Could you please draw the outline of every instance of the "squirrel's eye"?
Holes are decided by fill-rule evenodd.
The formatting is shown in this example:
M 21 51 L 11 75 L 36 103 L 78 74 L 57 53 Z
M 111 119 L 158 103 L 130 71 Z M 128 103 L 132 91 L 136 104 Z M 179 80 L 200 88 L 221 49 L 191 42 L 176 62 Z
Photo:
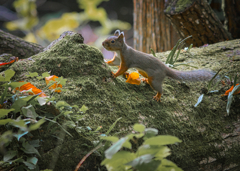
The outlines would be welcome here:
M 111 43 L 114 43 L 116 41 L 112 40 Z

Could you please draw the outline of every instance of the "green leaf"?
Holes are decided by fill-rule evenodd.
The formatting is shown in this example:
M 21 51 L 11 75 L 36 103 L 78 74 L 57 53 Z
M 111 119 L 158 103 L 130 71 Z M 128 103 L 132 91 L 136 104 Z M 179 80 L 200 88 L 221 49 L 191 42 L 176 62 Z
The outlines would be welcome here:
M 42 77 L 45 78 L 45 77 L 49 77 L 51 75 L 47 72 L 43 72 L 45 73 L 42 73 Z
M 23 133 L 23 131 L 19 131 L 18 134 L 13 135 L 18 139 L 16 140 L 20 141 L 20 138 L 28 133 L 28 131 L 24 131 Z
M 102 126 L 98 126 L 96 130 L 93 132 L 98 132 L 101 128 L 102 130 Z
M 64 79 L 61 75 L 61 77 L 55 79 L 55 81 L 57 81 L 59 85 L 60 83 L 62 86 L 66 85 L 66 83 L 67 79 Z
M 0 120 L 0 125 L 4 125 L 12 121 L 12 119 L 4 119 Z
M 238 85 L 234 87 L 232 91 L 228 94 L 228 100 L 226 108 L 227 113 L 229 116 L 231 104 L 233 100 L 233 94 L 238 91 L 239 91 L 240 87 L 240 85 Z
M 0 118 L 1 118 L 5 116 L 10 112 L 16 110 L 14 109 L 0 109 Z
M 131 143 L 128 141 L 126 141 L 122 146 L 126 148 L 131 149 L 132 147 Z
M 15 113 L 20 112 L 21 107 L 25 106 L 27 103 L 26 99 L 25 101 L 24 98 L 18 98 L 13 104 L 11 107 L 11 109 L 15 109 L 14 112 Z
M 21 120 L 17 119 L 19 120 L 13 120 L 9 123 L 13 126 L 19 128 L 23 131 L 27 131 L 27 123 L 23 120 L 19 119 Z
M 63 101 L 58 101 L 56 104 L 56 108 L 59 109 L 61 107 L 70 106 L 67 102 Z
M 117 137 L 113 136 L 109 136 L 107 137 L 100 137 L 100 139 L 110 141 L 114 143 L 118 141 L 120 139 Z
M 17 155 L 17 151 L 16 151 L 10 150 L 12 151 L 6 151 L 5 155 L 4 153 L 3 161 L 6 162 L 8 161 Z
M 141 124 L 135 124 L 133 127 L 134 130 L 141 133 L 144 132 L 145 128 L 145 126 Z
M 45 117 L 40 120 L 35 124 L 29 126 L 29 129 L 30 131 L 38 129 L 45 121 Z
M 157 171 L 167 171 L 171 170 L 176 171 L 184 171 L 180 168 L 174 163 L 166 159 L 162 159 L 164 160 L 161 160 L 161 164 L 158 168 Z
M 155 155 L 155 159 L 158 160 L 156 159 L 161 160 L 166 157 L 170 155 L 171 153 L 170 154 L 170 149 L 166 146 L 162 146 L 159 150 Z
M 37 77 L 38 75 L 38 73 L 36 72 L 32 72 L 34 73 L 29 72 L 29 75 L 25 75 L 28 77 Z
M 79 110 L 84 113 L 88 110 L 88 106 L 87 108 L 84 104 Z
M 76 124 L 72 121 L 66 121 L 64 125 L 66 125 L 68 127 L 72 129 L 76 127 Z
M 145 137 L 148 138 L 152 137 L 158 134 L 158 130 L 154 128 L 146 128 L 145 131 Z
M 64 114 L 64 116 L 66 116 L 74 112 L 72 111 L 66 111 L 62 114 Z
M 29 157 L 28 156 L 27 161 L 35 165 L 37 164 L 38 160 L 36 157 Z
M 144 133 L 139 133 L 141 134 L 135 134 L 134 136 L 137 138 L 142 138 L 144 135 Z
M 213 80 L 214 80 L 222 69 L 221 67 L 218 71 L 209 82 L 208 85 L 208 92 L 210 90 Z
M 23 161 L 24 164 L 31 170 L 35 169 L 36 167 L 37 166 L 29 162 Z
M 34 147 L 40 147 L 40 143 L 39 145 L 40 142 L 38 138 L 37 140 L 34 140 L 28 141 L 30 145 L 32 145 Z
M 13 135 L 12 131 L 5 131 L 0 137 L 1 146 L 3 146 L 3 145 L 8 143 L 8 142 L 12 140 Z
M 154 156 L 155 157 L 160 160 L 161 159 L 168 156 L 169 154 L 170 156 L 170 149 L 168 147 L 164 146 L 153 146 L 147 145 L 143 145 L 139 147 L 137 151 L 137 154 L 141 156 L 143 155 L 150 154 Z
M 4 82 L 5 81 L 5 77 L 4 77 L 0 75 L 0 82 Z
M 117 122 L 121 119 L 121 117 L 117 119 L 110 127 L 106 133 L 107 136 L 115 126 Z
M 193 44 L 190 44 L 190 45 L 187 51 L 190 52 L 191 47 L 192 49 Z
M 180 143 L 182 141 L 177 138 L 177 137 L 169 135 L 160 135 L 158 136 L 147 139 L 144 143 L 144 144 L 155 145 L 165 145 L 174 144 L 178 142 Z
M 13 89 L 18 88 L 16 87 L 21 87 L 23 85 L 29 83 L 27 82 L 10 82 L 12 83 L 8 84 L 10 88 L 11 87 Z
M 200 95 L 197 102 L 194 106 L 195 107 L 197 107 L 199 103 L 200 104 L 202 102 L 204 95 L 203 93 L 202 95 Z
M 15 71 L 8 69 L 10 70 L 7 70 L 4 72 L 5 76 L 5 81 L 9 82 L 12 77 L 14 76 L 15 72 Z
M 148 163 L 143 163 L 139 165 L 135 166 L 135 168 L 139 171 L 146 171 L 147 170 L 156 171 L 156 170 L 159 166 L 161 163 L 161 161 L 151 160 L 153 161 L 151 161 Z
M 35 119 L 37 119 L 35 118 L 39 116 L 35 111 L 34 107 L 31 105 L 30 105 L 26 107 L 22 107 L 22 111 L 24 115 L 24 116 L 29 117 Z
M 124 144 L 125 140 L 126 142 L 128 138 L 124 137 L 125 138 L 122 138 L 119 140 L 109 148 L 105 151 L 105 154 L 106 158 L 111 159 L 114 154 L 118 152 L 118 150 L 120 150 L 121 149 L 123 144 Z
M 48 100 L 46 97 L 38 97 L 37 100 L 38 101 L 40 106 L 41 106 L 45 105 Z
M 22 144 L 23 148 L 20 149 L 25 152 L 27 154 L 37 154 L 39 157 L 40 155 L 37 149 L 36 149 L 31 145 L 27 142 L 23 142 Z
M 237 79 L 238 75 L 236 74 L 234 79 L 233 86 L 235 87 L 237 83 Z
M 149 154 L 145 154 L 147 155 L 143 155 L 134 159 L 134 160 L 126 164 L 127 165 L 131 165 L 133 167 L 137 167 L 135 166 L 141 165 L 145 163 L 146 164 L 151 162 L 154 156 L 153 156 Z
M 155 51 L 151 48 L 150 49 L 150 50 L 153 56 L 156 57 Z
M 117 168 L 131 161 L 135 158 L 135 154 L 127 151 L 121 151 L 117 153 L 113 155 L 114 156 L 110 159 L 107 159 L 107 158 L 101 162 L 101 165 L 105 165 L 114 166 L 114 168 Z
M 44 77 L 41 76 L 38 76 L 37 79 L 40 80 Z

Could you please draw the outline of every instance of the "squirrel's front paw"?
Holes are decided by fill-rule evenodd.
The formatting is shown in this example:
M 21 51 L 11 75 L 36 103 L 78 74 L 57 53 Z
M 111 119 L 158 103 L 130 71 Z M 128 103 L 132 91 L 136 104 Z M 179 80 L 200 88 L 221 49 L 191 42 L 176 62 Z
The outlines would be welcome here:
M 111 73 L 111 77 L 116 78 L 115 74 L 112 72 Z
M 141 81 L 144 83 L 149 84 L 148 79 L 146 78 L 141 78 Z

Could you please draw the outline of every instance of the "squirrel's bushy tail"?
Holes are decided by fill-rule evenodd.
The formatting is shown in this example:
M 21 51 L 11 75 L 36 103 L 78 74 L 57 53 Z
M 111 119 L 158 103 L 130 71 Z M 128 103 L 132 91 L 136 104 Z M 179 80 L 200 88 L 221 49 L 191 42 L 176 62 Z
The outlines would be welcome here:
M 179 71 L 168 68 L 167 76 L 168 76 L 174 79 L 186 81 L 208 81 L 212 79 L 215 74 L 214 72 L 206 70 L 200 70 L 184 71 Z

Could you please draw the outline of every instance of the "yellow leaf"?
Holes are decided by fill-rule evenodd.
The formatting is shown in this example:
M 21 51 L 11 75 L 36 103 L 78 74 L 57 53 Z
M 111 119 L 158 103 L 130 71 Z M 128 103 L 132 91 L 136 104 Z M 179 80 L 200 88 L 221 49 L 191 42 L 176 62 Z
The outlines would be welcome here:
M 28 41 L 29 42 L 37 43 L 37 41 L 35 37 L 32 33 L 28 33 L 24 38 L 24 40 Z

